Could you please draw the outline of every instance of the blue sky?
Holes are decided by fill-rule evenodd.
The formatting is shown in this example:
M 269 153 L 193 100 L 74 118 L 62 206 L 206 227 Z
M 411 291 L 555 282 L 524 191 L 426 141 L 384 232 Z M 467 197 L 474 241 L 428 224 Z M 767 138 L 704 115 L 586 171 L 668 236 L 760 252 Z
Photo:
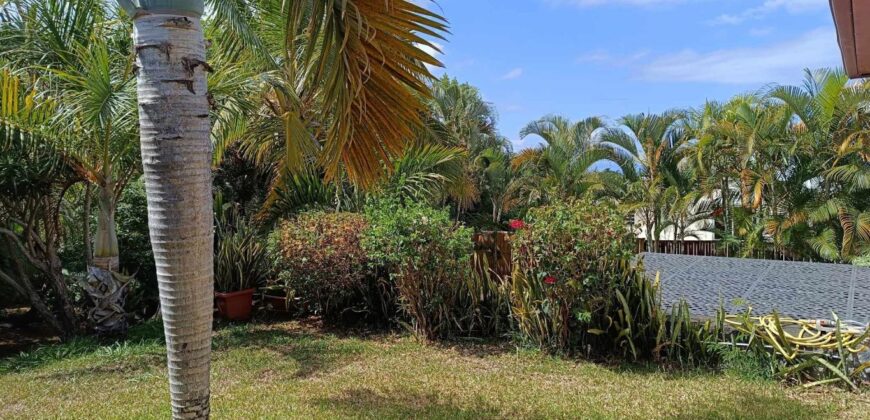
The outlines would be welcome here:
M 528 122 L 553 112 L 575 119 L 596 115 L 614 120 L 627 113 L 650 112 L 702 105 L 705 100 L 725 100 L 736 94 L 755 91 L 770 83 L 795 84 L 803 77 L 802 69 L 841 66 L 828 0 L 439 0 L 429 6 L 449 19 L 451 33 L 441 45 L 446 69 L 437 70 L 479 87 L 485 99 L 497 106 L 500 130 L 519 149 L 536 145 L 538 138 L 519 139 L 519 131 Z

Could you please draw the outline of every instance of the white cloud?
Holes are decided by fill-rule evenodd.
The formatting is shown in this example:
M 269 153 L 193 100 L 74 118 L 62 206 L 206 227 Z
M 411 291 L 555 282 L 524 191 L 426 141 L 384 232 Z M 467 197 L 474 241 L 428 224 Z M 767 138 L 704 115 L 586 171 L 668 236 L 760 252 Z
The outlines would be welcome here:
M 774 29 L 771 27 L 756 27 L 748 30 L 748 32 L 751 36 L 758 37 L 763 37 L 768 35 L 774 32 Z
M 783 10 L 792 14 L 812 11 L 816 11 L 820 9 L 826 9 L 829 5 L 828 0 L 766 0 L 759 6 L 747 9 L 735 14 L 723 14 L 712 20 L 711 23 L 721 25 L 736 25 L 747 21 L 760 19 L 770 14 Z
M 524 71 L 520 66 L 509 71 L 500 77 L 501 80 L 513 80 L 518 78 L 522 76 Z
M 690 50 L 657 58 L 641 68 L 639 75 L 641 79 L 655 81 L 706 82 L 733 84 L 751 84 L 773 82 L 788 82 L 800 78 L 800 69 L 839 66 L 840 62 L 835 33 L 830 28 L 820 28 L 804 34 L 793 41 L 754 48 L 745 48 L 725 49 L 702 53 Z
M 584 54 L 578 57 L 576 60 L 577 63 L 607 63 L 611 61 L 613 57 L 609 52 L 602 50 L 596 50 Z
M 628 54 L 614 54 L 604 50 L 594 50 L 577 57 L 576 63 L 581 64 L 593 64 L 619 66 L 625 66 L 638 61 L 649 55 L 649 50 L 643 50 Z

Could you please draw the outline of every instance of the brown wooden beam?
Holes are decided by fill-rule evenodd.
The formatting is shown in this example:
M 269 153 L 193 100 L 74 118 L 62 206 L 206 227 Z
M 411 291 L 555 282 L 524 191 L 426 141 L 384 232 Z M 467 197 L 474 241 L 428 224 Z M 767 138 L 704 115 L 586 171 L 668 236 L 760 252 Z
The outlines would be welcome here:
M 838 42 L 840 48 L 844 66 L 849 77 L 854 78 L 870 76 L 870 2 L 862 0 L 829 0 L 834 21 L 836 27 Z

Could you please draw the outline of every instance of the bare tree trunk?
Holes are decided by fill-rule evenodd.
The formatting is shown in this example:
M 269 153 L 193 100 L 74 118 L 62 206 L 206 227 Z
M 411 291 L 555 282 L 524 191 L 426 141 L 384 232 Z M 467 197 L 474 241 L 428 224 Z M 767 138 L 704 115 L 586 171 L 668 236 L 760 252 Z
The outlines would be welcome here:
M 93 306 L 88 313 L 88 318 L 91 324 L 98 334 L 108 336 L 122 336 L 127 334 L 127 318 L 126 307 L 127 285 L 130 278 L 119 274 L 119 250 L 115 219 L 116 197 L 114 192 L 116 185 L 109 174 L 106 179 L 98 185 L 98 223 L 94 243 L 94 253 L 88 265 L 88 277 L 80 283 L 89 296 Z
M 137 82 L 142 158 L 148 205 L 149 227 L 160 292 L 160 302 L 166 339 L 173 418 L 207 418 L 209 414 L 209 381 L 213 296 L 213 224 L 211 184 L 211 153 L 209 111 L 206 80 L 205 45 L 200 21 L 202 1 L 151 2 L 160 5 L 160 10 L 136 9 L 134 13 L 134 43 L 137 55 Z

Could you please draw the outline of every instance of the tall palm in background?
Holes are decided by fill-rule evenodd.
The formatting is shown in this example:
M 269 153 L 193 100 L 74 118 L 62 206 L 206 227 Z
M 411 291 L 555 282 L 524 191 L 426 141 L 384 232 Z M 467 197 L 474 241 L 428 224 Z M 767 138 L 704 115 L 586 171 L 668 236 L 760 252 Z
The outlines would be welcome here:
M 790 149 L 791 163 L 780 177 L 785 188 L 793 197 L 778 201 L 767 226 L 768 232 L 775 237 L 791 238 L 791 243 L 803 241 L 824 258 L 830 260 L 847 260 L 870 252 L 870 158 L 866 136 L 870 121 L 867 114 L 868 98 L 866 85 L 850 84 L 842 71 L 821 70 L 814 72 L 807 71 L 803 86 L 779 86 L 771 89 L 767 96 L 777 103 L 783 104 L 790 121 L 796 121 L 791 130 L 796 145 Z
M 383 163 L 402 153 L 406 143 L 421 125 L 422 99 L 430 95 L 426 80 L 432 78 L 426 66 L 440 64 L 418 46 L 431 44 L 424 36 L 439 36 L 444 27 L 442 18 L 409 1 L 349 0 L 276 2 L 253 2 L 214 1 L 212 6 L 231 35 L 258 51 L 278 48 L 271 60 L 279 79 L 266 94 L 266 105 L 282 121 L 285 156 L 282 165 L 289 171 L 299 173 L 310 150 L 329 179 L 344 174 L 349 180 L 364 186 L 371 185 L 390 168 Z M 210 183 L 211 152 L 208 98 L 204 73 L 212 68 L 206 64 L 202 25 L 203 1 L 183 0 L 122 1 L 134 19 L 134 39 L 137 56 L 141 143 L 149 207 L 149 222 L 158 275 L 169 359 L 173 414 L 177 417 L 206 417 L 209 411 L 209 366 L 213 244 Z M 276 37 L 260 37 L 246 20 L 268 16 L 260 26 L 270 30 L 269 22 L 281 22 Z
M 90 203 L 92 186 L 95 191 L 98 213 L 96 235 L 91 249 L 89 228 L 85 225 L 86 258 L 91 274 L 83 284 L 95 305 L 89 313 L 92 324 L 100 333 L 123 333 L 126 329 L 126 315 L 124 311 L 125 277 L 118 275 L 120 253 L 116 231 L 115 209 L 126 184 L 138 175 L 139 169 L 136 134 L 135 97 L 133 90 L 133 70 L 127 24 L 101 2 L 89 0 L 51 0 L 38 2 L 22 0 L 6 4 L 7 17 L 0 35 L 0 53 L 5 61 L 4 66 L 9 73 L 34 77 L 30 93 L 32 100 L 53 104 L 47 121 L 16 121 L 18 129 L 44 136 L 87 184 L 85 200 Z M 91 216 L 86 209 L 85 221 Z
M 455 148 L 464 154 L 461 160 L 462 174 L 448 187 L 449 203 L 455 205 L 458 217 L 485 200 L 491 202 L 491 196 L 502 187 L 501 183 L 509 181 L 501 177 L 494 177 L 496 167 L 491 168 L 489 175 L 482 171 L 479 165 L 485 161 L 495 163 L 495 160 L 485 160 L 485 156 L 492 158 L 500 156 L 509 158 L 512 152 L 510 142 L 496 131 L 497 114 L 494 107 L 483 99 L 478 89 L 466 83 L 461 83 L 446 75 L 432 83 L 432 97 L 427 103 L 426 129 L 418 135 L 418 141 L 425 143 L 434 143 Z M 497 225 L 501 220 L 497 213 L 492 219 L 492 223 Z
M 543 143 L 535 149 L 527 149 L 517 154 L 513 161 L 514 167 L 523 170 L 531 178 L 526 193 L 529 201 L 547 200 L 549 195 L 580 196 L 601 185 L 600 179 L 590 172 L 595 164 L 604 160 L 611 160 L 614 156 L 609 150 L 598 146 L 594 136 L 606 126 L 600 118 L 593 117 L 573 122 L 564 117 L 551 115 L 529 123 L 520 133 L 522 139 L 533 135 L 542 139 Z
M 668 112 L 663 114 L 637 114 L 624 116 L 619 121 L 621 127 L 610 128 L 603 132 L 600 138 L 602 146 L 610 150 L 617 156 L 617 160 L 628 185 L 626 195 L 623 199 L 627 211 L 637 211 L 646 230 L 647 240 L 651 250 L 658 250 L 659 235 L 665 228 L 662 199 L 662 195 L 667 187 L 668 177 L 674 177 L 679 163 L 684 157 L 684 148 L 687 137 L 681 122 L 684 114 L 677 112 Z

